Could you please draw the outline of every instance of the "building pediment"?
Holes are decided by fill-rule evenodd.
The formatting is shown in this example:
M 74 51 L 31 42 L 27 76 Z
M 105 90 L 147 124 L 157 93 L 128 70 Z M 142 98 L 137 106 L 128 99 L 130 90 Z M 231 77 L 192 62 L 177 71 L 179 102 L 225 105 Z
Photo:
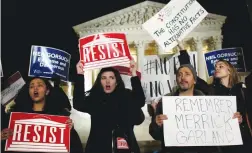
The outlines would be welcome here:
M 143 23 L 149 19 L 162 9 L 166 4 L 156 2 L 148 1 L 144 1 L 144 2 L 134 5 L 118 11 L 102 16 L 97 18 L 75 26 L 73 28 L 77 34 L 78 33 L 83 30 L 92 29 L 112 28 L 129 27 L 140 27 Z M 220 24 L 221 27 L 225 21 L 226 17 L 224 16 L 209 13 L 207 17 L 201 23 L 202 25 L 207 24 L 211 24 L 215 23 L 216 24 Z

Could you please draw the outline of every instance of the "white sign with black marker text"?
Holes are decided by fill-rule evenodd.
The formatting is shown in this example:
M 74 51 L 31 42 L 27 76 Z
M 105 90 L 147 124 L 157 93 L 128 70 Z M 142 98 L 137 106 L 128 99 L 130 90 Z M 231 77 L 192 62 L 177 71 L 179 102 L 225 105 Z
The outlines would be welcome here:
M 180 41 L 188 35 L 207 15 L 209 13 L 195 0 L 172 0 L 163 8 L 156 14 L 150 19 L 143 24 L 143 28 L 153 37 L 162 48 L 164 52 L 168 52 L 174 47 L 178 44 L 176 40 Z
M 176 82 L 176 70 L 180 65 L 178 57 L 180 55 L 179 53 L 172 56 L 159 56 L 155 55 L 145 56 L 143 60 L 143 65 L 141 65 L 142 78 L 142 82 L 144 90 L 146 94 L 150 101 L 154 100 L 157 101 L 164 95 L 169 93 L 173 91 L 173 88 L 177 85 Z M 197 63 L 197 52 L 189 52 L 189 53 L 191 64 L 195 67 L 196 71 L 198 66 Z
M 232 119 L 233 116 L 237 109 L 235 96 L 163 96 L 163 114 L 167 115 L 168 119 L 164 121 L 164 136 L 165 146 L 208 146 L 231 145 L 239 145 L 243 144 L 242 140 L 239 126 L 238 119 Z

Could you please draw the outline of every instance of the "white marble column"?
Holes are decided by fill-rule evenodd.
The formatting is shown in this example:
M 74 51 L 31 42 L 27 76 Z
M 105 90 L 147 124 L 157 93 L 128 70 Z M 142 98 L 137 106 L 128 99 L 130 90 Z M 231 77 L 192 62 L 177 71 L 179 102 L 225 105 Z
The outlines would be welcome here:
M 212 37 L 214 38 L 215 48 L 218 49 L 222 49 L 223 36 L 221 35 L 217 36 Z
M 143 62 L 144 55 L 145 49 L 145 42 L 143 41 L 140 41 L 136 42 L 137 51 L 137 55 L 138 59 L 137 57 L 138 70 L 141 71 L 141 66 Z
M 206 81 L 207 81 L 208 76 L 207 75 L 207 70 L 205 61 L 204 56 L 202 41 L 202 38 L 198 37 L 197 37 L 195 38 L 194 39 L 195 43 L 197 52 L 198 52 L 198 76 L 202 79 Z

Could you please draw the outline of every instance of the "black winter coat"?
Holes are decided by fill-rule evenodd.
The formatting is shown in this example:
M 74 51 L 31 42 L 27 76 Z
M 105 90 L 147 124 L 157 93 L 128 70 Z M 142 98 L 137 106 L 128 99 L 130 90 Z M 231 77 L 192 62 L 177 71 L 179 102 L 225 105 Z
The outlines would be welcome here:
M 208 84 L 203 80 L 198 77 L 197 78 L 197 82 L 195 88 L 202 91 L 203 92 L 207 95 L 232 96 L 236 96 L 237 106 L 237 112 L 240 112 L 242 116 L 243 120 L 244 121 L 240 124 L 240 128 L 243 141 L 243 145 L 241 146 L 234 146 L 222 147 L 223 152 L 226 153 L 237 153 L 242 152 L 246 153 L 246 150 L 251 150 L 252 148 L 252 138 L 250 133 L 246 115 L 247 111 L 252 111 L 252 110 L 247 110 L 246 105 L 246 100 L 245 96 L 244 96 L 246 92 L 244 92 L 243 83 L 239 83 L 234 85 L 232 88 L 228 88 L 221 84 L 219 79 L 215 78 L 212 84 Z M 180 51 L 180 55 L 179 58 L 180 64 L 190 64 L 190 61 L 189 56 L 186 50 L 182 50 L 184 51 Z
M 71 114 L 65 109 L 66 107 L 69 111 L 69 106 L 71 107 L 70 103 L 67 97 L 60 87 L 58 87 L 51 89 L 49 96 L 47 97 L 46 104 L 46 110 L 39 112 L 34 112 L 32 109 L 32 103 L 29 97 L 28 90 L 28 85 L 25 85 L 21 90 L 15 100 L 16 104 L 14 107 L 13 112 L 17 112 L 36 113 L 53 115 L 68 116 Z M 73 127 L 70 132 L 70 153 L 82 153 L 83 149 L 81 141 L 79 136 L 77 132 Z M 10 114 L 6 114 L 5 118 L 1 119 L 3 120 L 5 124 L 1 127 L 4 128 L 8 128 L 8 126 Z M 5 141 L 1 143 L 5 146 Z
M 112 153 L 112 132 L 118 125 L 128 136 L 130 141 L 128 143 L 133 153 L 137 153 L 141 153 L 140 152 L 133 130 L 134 125 L 140 125 L 144 120 L 144 116 L 141 107 L 143 107 L 145 103 L 145 96 L 142 88 L 141 83 L 138 77 L 132 77 L 131 80 L 132 87 L 132 91 L 127 89 L 123 93 L 119 93 L 116 89 L 112 94 L 92 95 L 85 95 L 83 86 L 84 78 L 83 76 L 78 76 L 75 83 L 73 103 L 74 108 L 80 111 L 85 112 L 90 114 L 91 118 L 91 128 L 90 133 L 85 151 L 85 153 Z

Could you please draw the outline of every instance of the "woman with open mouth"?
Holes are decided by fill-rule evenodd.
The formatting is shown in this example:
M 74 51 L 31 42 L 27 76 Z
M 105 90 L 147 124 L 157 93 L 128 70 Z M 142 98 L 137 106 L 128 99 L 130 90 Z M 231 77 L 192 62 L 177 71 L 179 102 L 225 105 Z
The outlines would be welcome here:
M 70 112 L 68 110 L 72 108 L 66 108 L 66 103 L 70 103 L 67 97 L 68 96 L 62 96 L 62 94 L 58 94 L 64 92 L 64 91 L 61 92 L 59 87 L 53 87 L 47 79 L 36 77 L 32 78 L 31 78 L 29 82 L 22 88 L 15 100 L 15 105 L 13 109 L 13 112 L 22 112 L 31 113 L 46 114 L 53 115 L 66 116 L 70 116 Z M 65 123 L 69 125 L 71 129 L 70 134 L 70 153 L 79 153 L 83 152 L 83 148 L 79 137 L 73 126 L 72 120 L 69 117 L 69 120 Z M 43 149 L 46 151 L 47 147 L 46 145 Z M 7 130 L 8 129 L 8 125 L 6 125 Z
M 140 80 L 136 73 L 137 69 L 134 61 L 131 61 L 131 80 L 132 90 L 126 89 L 119 73 L 115 68 L 110 67 L 106 68 L 102 68 L 98 75 L 96 80 L 92 88 L 83 95 L 84 91 L 83 83 L 84 79 L 83 75 L 84 73 L 83 69 L 83 65 L 80 61 L 76 66 L 78 75 L 75 82 L 74 94 L 73 103 L 74 108 L 80 111 L 85 112 L 90 114 L 91 118 L 91 128 L 85 151 L 85 153 L 115 153 L 120 152 L 116 149 L 123 148 L 121 152 L 127 152 L 141 153 L 135 137 L 133 130 L 134 125 L 139 125 L 144 121 L 144 117 L 143 113 L 141 109 L 145 103 L 145 96 L 141 84 Z M 112 147 L 112 137 L 113 139 L 113 147 Z

